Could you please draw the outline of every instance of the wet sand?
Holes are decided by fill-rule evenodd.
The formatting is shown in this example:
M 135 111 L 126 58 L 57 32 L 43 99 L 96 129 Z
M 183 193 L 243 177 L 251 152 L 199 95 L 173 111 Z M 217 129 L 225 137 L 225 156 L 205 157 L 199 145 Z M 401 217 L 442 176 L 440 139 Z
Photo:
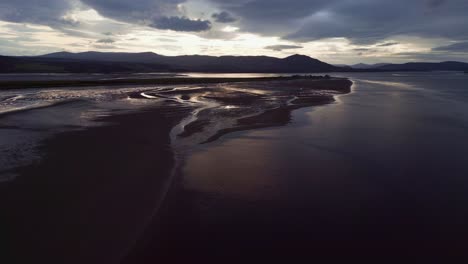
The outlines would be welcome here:
M 154 108 L 148 107 L 136 113 L 111 116 L 96 120 L 107 125 L 84 130 L 61 133 L 42 143 L 41 151 L 46 155 L 40 162 L 17 170 L 20 176 L 14 180 L 0 185 L 2 208 L 6 208 L 9 243 L 9 251 L 19 263 L 31 263 L 38 259 L 50 263 L 119 263 L 123 258 L 128 263 L 140 263 L 184 256 L 176 249 L 185 249 L 189 244 L 174 246 L 182 236 L 175 236 L 171 227 L 191 212 L 186 210 L 183 215 L 173 215 L 174 204 L 178 210 L 185 207 L 177 201 L 186 201 L 187 197 L 179 197 L 176 162 L 176 154 L 186 152 L 195 144 L 213 141 L 229 132 L 288 124 L 293 109 L 333 102 L 333 94 L 343 94 L 350 91 L 351 82 L 344 79 L 329 80 L 279 80 L 267 82 L 252 82 L 233 87 L 228 85 L 209 88 L 205 87 L 179 91 L 171 89 L 154 92 L 128 94 L 131 98 L 146 100 L 153 97 L 166 100 L 165 106 Z M 204 98 L 210 100 L 202 105 L 200 112 L 194 112 L 195 106 L 184 104 L 184 100 L 201 100 Z M 174 127 L 196 113 L 197 118 L 186 124 L 178 134 L 170 135 Z M 231 244 L 220 244 L 220 253 L 227 253 L 235 248 L 221 248 Z M 189 225 L 176 233 L 201 229 L 192 229 Z M 195 242 L 203 242 L 203 233 L 196 233 L 199 238 Z M 237 241 L 236 234 L 231 237 Z

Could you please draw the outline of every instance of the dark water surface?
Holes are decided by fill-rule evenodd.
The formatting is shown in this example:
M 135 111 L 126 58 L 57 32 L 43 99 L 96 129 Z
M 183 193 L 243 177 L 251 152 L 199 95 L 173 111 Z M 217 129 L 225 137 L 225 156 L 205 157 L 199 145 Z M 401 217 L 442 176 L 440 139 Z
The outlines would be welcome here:
M 181 187 L 177 191 L 169 213 L 166 234 L 153 244 L 162 247 L 156 258 L 180 258 L 257 255 L 269 259 L 282 254 L 306 255 L 312 258 L 317 255 L 336 257 L 345 254 L 416 255 L 430 258 L 434 255 L 466 256 L 468 244 L 468 75 L 457 73 L 410 73 L 404 74 L 375 73 L 347 75 L 354 81 L 353 93 L 339 97 L 338 102 L 330 105 L 301 109 L 294 112 L 292 122 L 289 126 L 232 133 L 213 143 L 198 146 L 188 157 L 182 169 Z
M 293 111 L 291 123 L 285 126 L 230 133 L 209 144 L 172 137 L 170 143 L 177 156 L 178 172 L 163 206 L 146 235 L 127 259 L 127 263 L 196 263 L 209 262 L 224 263 L 241 256 L 243 263 L 252 263 L 252 256 L 260 257 L 259 263 L 271 262 L 284 255 L 304 258 L 309 261 L 343 259 L 352 256 L 377 256 L 375 263 L 383 263 L 388 257 L 406 255 L 431 260 L 436 256 L 444 256 L 442 263 L 448 263 L 447 257 L 466 257 L 468 253 L 468 75 L 460 73 L 378 73 L 342 74 L 354 81 L 353 93 L 337 97 L 337 102 L 321 106 L 303 108 Z M 76 88 L 11 90 L 0 92 L 0 182 L 14 182 L 16 178 L 15 167 L 41 159 L 44 153 L 36 153 L 35 148 L 43 139 L 66 130 L 79 130 L 104 124 L 95 121 L 110 115 L 135 111 L 144 108 L 166 105 L 143 92 L 158 90 L 162 87 L 127 87 Z M 104 216 L 97 223 L 76 217 L 75 235 L 82 238 L 81 229 L 89 231 L 84 240 L 66 241 L 85 246 L 62 253 L 73 263 L 79 263 L 78 254 L 86 255 L 85 248 L 100 244 L 108 245 L 102 249 L 91 248 L 109 259 L 118 241 L 110 238 L 135 228 L 121 220 L 137 218 L 128 208 L 139 209 L 138 201 L 152 202 L 153 193 L 138 193 L 141 188 L 152 190 L 151 177 L 147 177 L 123 196 L 127 182 L 121 180 L 118 191 L 105 199 L 105 207 L 99 208 L 95 200 L 90 199 L 93 210 Z M 116 160 L 136 157 L 132 151 L 122 151 L 130 141 L 135 146 L 145 145 L 138 130 L 129 129 L 113 135 L 98 149 L 112 151 L 112 142 L 120 146 L 115 153 Z M 103 169 L 102 186 L 95 187 L 90 179 L 87 183 L 92 189 L 83 191 L 83 197 L 106 196 L 115 184 L 111 175 Z M 37 226 L 47 220 L 53 232 L 68 238 L 69 223 L 55 224 L 44 211 L 29 219 L 20 219 L 27 224 L 29 220 Z M 25 201 L 37 201 L 39 212 L 43 206 L 60 217 L 60 208 L 43 204 L 33 195 L 25 193 Z M 39 178 L 31 182 L 47 187 L 61 189 L 56 182 L 42 182 Z M 30 188 L 42 196 L 56 198 L 42 190 L 29 183 Z M 150 117 L 140 124 L 150 124 L 152 129 L 158 130 L 158 124 Z M 137 91 L 149 100 L 134 99 L 127 96 Z M 64 200 L 62 205 L 75 215 L 79 213 Z M 79 158 L 72 163 L 81 169 L 86 168 Z M 100 134 L 88 132 L 98 143 Z M 154 156 L 150 163 L 143 159 L 142 164 L 157 164 Z M 99 232 L 103 222 L 108 232 Z M 60 140 L 56 147 L 67 150 Z M 152 153 L 152 149 L 146 145 L 144 153 Z M 55 249 L 40 244 L 53 254 Z M 98 128 L 104 135 L 110 128 Z M 71 174 L 64 173 L 64 183 Z M 152 138 L 145 129 L 148 142 Z M 139 163 L 135 168 L 146 170 Z M 104 213 L 111 208 L 115 214 Z M 76 149 L 83 143 L 75 142 Z M 154 170 L 155 178 L 161 172 Z M 154 197 L 159 196 L 155 188 Z

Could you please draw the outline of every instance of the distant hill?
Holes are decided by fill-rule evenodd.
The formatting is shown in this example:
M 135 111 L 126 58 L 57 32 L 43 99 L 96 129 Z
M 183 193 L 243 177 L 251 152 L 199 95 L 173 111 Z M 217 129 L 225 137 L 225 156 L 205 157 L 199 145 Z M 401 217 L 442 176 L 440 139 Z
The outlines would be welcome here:
M 152 63 L 115 62 L 105 61 L 92 61 L 67 59 L 40 57 L 14 57 L 0 56 L 0 73 L 104 73 L 127 72 L 155 72 L 172 71 L 168 66 Z
M 373 69 L 384 66 L 390 64 L 388 63 L 384 63 L 372 64 L 368 64 L 360 63 L 358 64 L 352 65 L 350 66 L 354 69 Z
M 35 57 L 38 58 L 61 59 L 74 60 L 101 61 L 112 62 L 122 62 L 145 63 L 156 63 L 156 61 L 160 60 L 165 57 L 152 52 L 131 53 L 105 52 L 88 51 L 88 52 L 75 53 L 67 52 L 60 52 L 48 54 Z
M 40 58 L 57 59 L 68 59 L 88 61 L 125 62 L 154 64 L 165 65 L 169 68 L 178 71 L 211 72 L 247 72 L 270 73 L 276 73 L 283 72 L 287 73 L 300 72 L 323 72 L 338 71 L 342 68 L 331 65 L 310 57 L 302 55 L 294 55 L 283 59 L 265 56 L 223 56 L 219 57 L 211 56 L 192 55 L 178 56 L 165 56 L 150 52 L 140 53 L 114 53 L 92 52 L 75 53 L 61 52 L 40 56 Z
M 451 61 L 446 62 L 434 63 L 414 62 L 402 64 L 390 64 L 375 68 L 375 69 L 385 71 L 468 71 L 468 63 L 459 62 Z

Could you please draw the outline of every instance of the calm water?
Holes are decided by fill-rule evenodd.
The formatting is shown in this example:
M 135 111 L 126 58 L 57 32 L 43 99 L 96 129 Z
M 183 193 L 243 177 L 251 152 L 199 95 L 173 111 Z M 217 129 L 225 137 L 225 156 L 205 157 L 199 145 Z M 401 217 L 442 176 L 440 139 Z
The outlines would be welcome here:
M 384 74 L 347 74 L 355 83 L 352 94 L 341 96 L 336 104 L 298 110 L 293 113 L 293 121 L 289 126 L 233 133 L 216 142 L 196 147 L 183 166 L 183 187 L 176 216 L 185 219 L 173 225 L 175 231 L 186 228 L 186 232 L 174 231 L 173 235 L 180 236 L 174 248 L 194 246 L 227 248 L 280 247 L 284 250 L 312 246 L 327 249 L 359 246 L 383 248 L 394 247 L 411 248 L 415 250 L 431 247 L 449 251 L 465 247 L 468 239 L 468 75 L 457 73 L 436 73 Z

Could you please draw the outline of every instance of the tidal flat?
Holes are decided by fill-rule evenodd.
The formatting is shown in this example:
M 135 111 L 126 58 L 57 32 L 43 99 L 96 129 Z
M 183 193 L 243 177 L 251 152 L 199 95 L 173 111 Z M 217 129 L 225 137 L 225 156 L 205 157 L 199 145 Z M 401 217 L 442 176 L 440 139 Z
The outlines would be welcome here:
M 166 219 L 161 219 L 180 183 L 180 172 L 186 156 L 195 146 L 212 142 L 231 132 L 286 125 L 291 121 L 291 112 L 296 109 L 326 104 L 334 101 L 334 96 L 351 92 L 352 82 L 344 78 L 302 78 L 294 77 L 228 82 L 224 79 L 211 83 L 202 81 L 183 85 L 177 84 L 146 87 L 54 88 L 59 90 L 28 89 L 10 90 L 4 94 L 3 103 L 10 108 L 0 119 L 0 131 L 6 135 L 13 133 L 23 135 L 16 142 L 8 140 L 3 143 L 5 166 L 1 169 L 2 175 L 6 175 L 1 184 L 2 207 L 8 212 L 7 220 L 11 237 L 9 251 L 15 259 L 29 261 L 40 258 L 59 263 L 110 263 L 133 258 L 138 251 L 146 249 L 146 242 L 154 239 L 152 235 Z M 32 154 L 23 149 L 26 144 L 36 159 L 28 159 Z M 20 159 L 14 156 L 25 152 L 24 157 Z

